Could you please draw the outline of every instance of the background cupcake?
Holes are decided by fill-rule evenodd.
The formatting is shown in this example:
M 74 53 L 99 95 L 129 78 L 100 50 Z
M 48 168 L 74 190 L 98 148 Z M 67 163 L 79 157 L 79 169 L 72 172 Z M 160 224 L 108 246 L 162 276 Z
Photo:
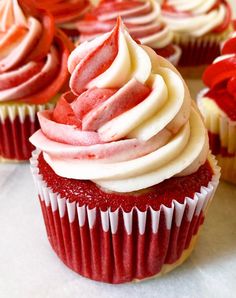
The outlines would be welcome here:
M 220 53 L 220 43 L 225 40 L 232 28 L 231 21 L 231 9 L 228 2 L 224 0 L 215 0 L 197 1 L 165 0 L 162 5 L 162 14 L 164 19 L 174 33 L 174 42 L 179 45 L 182 51 L 182 55 L 179 64 L 184 74 L 191 77 L 200 77 L 204 67 L 200 67 L 211 63 Z
M 199 95 L 198 103 L 205 120 L 209 133 L 211 150 L 216 155 L 222 170 L 222 179 L 235 183 L 236 183 L 236 32 L 224 44 L 222 48 L 222 55 L 215 60 L 212 65 L 209 66 L 204 73 L 203 80 L 206 85 L 209 89 L 203 90 Z
M 168 27 L 163 21 L 160 14 L 160 5 L 154 0 L 103 0 L 77 24 L 80 35 L 79 42 L 82 42 L 86 40 L 90 40 L 100 35 L 110 31 L 115 25 L 117 16 L 121 16 L 132 37 L 144 44 L 154 49 L 156 53 L 164 57 L 176 65 L 178 63 L 181 53 L 180 48 L 172 44 L 173 34 Z
M 71 44 L 60 30 L 55 30 L 53 18 L 44 11 L 37 11 L 32 7 L 20 6 L 17 1 L 3 0 L 0 3 L 0 155 L 2 159 L 21 160 L 25 160 L 29 159 L 32 150 L 32 146 L 28 141 L 29 136 L 38 129 L 38 122 L 36 118 L 37 111 L 52 107 L 55 103 L 58 91 L 62 88 L 68 77 L 66 65 L 70 50 Z
M 31 142 L 43 152 L 34 152 L 31 162 L 33 174 L 38 191 L 50 243 L 63 262 L 72 269 L 84 276 L 95 280 L 112 283 L 121 283 L 148 278 L 171 270 L 183 262 L 192 251 L 207 208 L 217 186 L 219 175 L 213 157 L 209 154 L 207 133 L 200 115 L 191 101 L 188 89 L 174 67 L 166 60 L 158 55 L 150 48 L 136 44 L 119 21 L 111 32 L 79 46 L 72 53 L 68 61 L 68 68 L 71 74 L 70 85 L 72 92 L 62 96 L 54 111 L 46 111 L 38 113 L 41 129 L 31 137 Z
M 88 0 L 42 0 L 38 1 L 36 0 L 32 0 L 38 7 L 43 8 L 51 12 L 55 19 L 55 21 L 65 33 L 75 41 L 77 40 L 78 36 L 78 31 L 76 27 L 76 22 L 89 10 L 90 6 L 90 1 Z

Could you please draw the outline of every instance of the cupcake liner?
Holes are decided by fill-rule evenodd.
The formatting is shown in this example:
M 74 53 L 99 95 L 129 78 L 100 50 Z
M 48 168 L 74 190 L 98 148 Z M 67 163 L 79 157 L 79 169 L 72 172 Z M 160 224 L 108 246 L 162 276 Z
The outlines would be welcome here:
M 205 88 L 198 94 L 197 98 L 197 102 L 200 110 L 204 117 L 205 123 L 208 130 L 211 134 L 209 136 L 210 146 L 216 156 L 218 161 L 221 168 L 221 179 L 235 183 L 236 183 L 236 121 L 231 121 L 229 117 L 222 111 L 218 107 L 215 109 L 208 109 L 204 105 L 204 103 L 202 99 L 209 89 Z
M 49 103 L 41 105 L 32 105 L 21 103 L 7 103 L 3 104 L 0 104 L 0 161 L 23 161 L 29 159 L 34 148 L 28 140 L 29 138 L 39 127 L 37 116 L 36 117 L 37 112 L 46 109 L 50 109 L 54 107 L 54 103 Z
M 202 187 L 199 193 L 195 193 L 193 198 L 186 197 L 183 204 L 173 200 L 171 207 L 163 205 L 157 211 L 148 206 L 145 211 L 141 211 L 135 207 L 129 212 L 125 212 L 121 207 L 114 211 L 110 209 L 104 210 L 97 208 L 90 209 L 85 205 L 81 206 L 75 202 L 71 202 L 65 198 L 61 198 L 59 194 L 53 192 L 43 179 L 39 172 L 37 159 L 40 151 L 34 151 L 31 160 L 31 169 L 39 198 L 50 244 L 60 259 L 70 268 L 81 275 L 88 278 L 109 283 L 122 283 L 149 278 L 168 271 L 183 262 L 193 249 L 196 236 L 205 216 L 206 211 L 213 196 L 219 180 L 219 170 L 213 157 L 210 157 L 214 174 L 207 187 Z
M 201 37 L 195 37 L 187 36 L 186 34 L 174 33 L 173 43 L 179 46 L 182 50 L 182 54 L 179 63 L 179 67 L 192 67 L 206 65 L 211 64 L 214 59 L 220 55 L 220 45 L 222 41 L 224 41 L 232 30 L 231 26 L 230 28 L 221 34 L 208 34 Z

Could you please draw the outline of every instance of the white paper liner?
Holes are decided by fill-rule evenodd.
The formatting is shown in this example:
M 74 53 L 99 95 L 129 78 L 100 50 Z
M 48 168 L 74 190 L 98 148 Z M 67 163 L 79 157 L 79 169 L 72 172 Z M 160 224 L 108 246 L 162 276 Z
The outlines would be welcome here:
M 206 126 L 209 132 L 219 135 L 220 142 L 222 147 L 227 148 L 228 153 L 232 154 L 236 154 L 236 121 L 232 121 L 211 99 L 212 104 L 214 105 L 214 109 L 207 107 L 209 106 L 204 103 L 206 103 L 203 99 L 205 94 L 210 90 L 206 88 L 199 92 L 197 96 L 197 103 L 200 110 L 204 118 Z
M 13 122 L 17 116 L 19 116 L 20 122 L 23 123 L 25 119 L 25 118 L 28 114 L 31 122 L 34 122 L 36 118 L 37 112 L 40 111 L 47 109 L 52 109 L 55 105 L 55 104 L 51 102 L 44 104 L 35 104 L 15 103 L 9 103 L 5 102 L 7 103 L 1 103 L 0 106 L 0 122 L 4 124 L 5 119 L 9 117 L 11 122 Z
M 54 213 L 57 209 L 62 219 L 67 211 L 70 224 L 77 220 L 81 228 L 85 225 L 86 218 L 89 224 L 89 228 L 92 229 L 96 219 L 96 213 L 99 212 L 103 231 L 107 232 L 110 230 L 112 234 L 116 233 L 118 225 L 118 215 L 120 210 L 123 215 L 122 217 L 125 228 L 128 235 L 132 234 L 132 227 L 134 208 L 138 215 L 138 227 L 140 235 L 145 234 L 147 211 L 140 211 L 135 207 L 129 212 L 125 212 L 122 208 L 118 208 L 115 212 L 110 209 L 106 211 L 98 210 L 98 208 L 90 209 L 86 206 L 79 206 L 79 204 L 75 202 L 69 202 L 69 200 L 65 198 L 61 198 L 59 194 L 54 193 L 46 184 L 39 172 L 37 159 L 40 152 L 41 151 L 35 150 L 30 161 L 31 165 L 31 169 L 40 200 L 45 201 L 46 206 L 51 208 Z M 212 199 L 218 184 L 220 175 L 220 170 L 213 155 L 209 155 L 209 160 L 214 172 L 213 176 L 207 187 L 201 187 L 200 192 L 196 192 L 192 198 L 186 197 L 183 204 L 179 203 L 174 199 L 170 208 L 162 204 L 159 211 L 156 211 L 149 207 L 151 214 L 152 230 L 153 234 L 158 232 L 161 211 L 165 214 L 166 228 L 170 230 L 172 223 L 174 217 L 175 219 L 175 223 L 178 228 L 181 224 L 184 211 L 188 205 L 188 210 L 187 217 L 190 222 L 194 216 L 198 216 L 201 212 L 205 213 L 209 204 Z
M 175 32 L 174 33 L 173 43 L 178 44 L 176 45 L 183 44 L 187 44 L 189 43 L 194 44 L 196 43 L 198 45 L 209 43 L 211 45 L 213 45 L 215 43 L 219 43 L 219 44 L 226 39 L 233 30 L 232 26 L 228 26 L 230 27 L 223 32 L 219 34 L 217 33 L 209 33 L 202 36 L 197 37 L 186 34 Z

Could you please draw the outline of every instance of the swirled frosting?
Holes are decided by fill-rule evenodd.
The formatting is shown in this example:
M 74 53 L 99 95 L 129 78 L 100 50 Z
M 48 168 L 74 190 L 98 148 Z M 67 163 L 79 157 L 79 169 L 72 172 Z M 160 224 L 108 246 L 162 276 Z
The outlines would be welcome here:
M 210 98 L 216 103 L 220 110 L 227 114 L 232 121 L 236 121 L 236 31 L 231 36 L 223 45 L 221 52 L 222 55 L 215 59 L 213 63 L 209 66 L 208 66 L 203 75 L 203 80 L 205 84 L 210 90 L 204 96 Z
M 39 0 L 33 0 L 38 7 L 46 9 L 54 16 L 56 23 L 61 25 L 62 27 L 71 28 L 76 28 L 75 23 L 78 20 L 89 10 L 90 6 L 90 1 L 88 0 L 43 0 L 37 1 Z
M 193 1 L 185 0 L 167 0 L 163 2 L 162 7 L 163 18 L 168 24 L 171 30 L 182 34 L 186 34 L 197 37 L 202 36 L 208 33 L 216 33 L 221 32 L 228 28 L 230 24 L 231 18 L 231 10 L 227 1 L 223 0 L 197 0 Z
M 66 93 L 58 103 L 54 111 L 46 111 L 38 113 L 41 129 L 31 137 L 31 142 L 43 151 L 45 160 L 59 176 L 70 178 L 91 180 L 109 191 L 130 192 L 147 188 L 173 176 L 190 174 L 196 171 L 206 160 L 208 153 L 208 138 L 202 119 L 194 104 L 192 104 L 188 89 L 176 69 L 166 60 L 158 55 L 149 47 L 138 45 L 124 28 L 119 19 L 113 30 L 89 42 L 85 42 L 76 48 L 71 54 L 68 61 L 68 69 L 71 74 L 70 83 L 72 93 Z
M 173 34 L 162 20 L 160 12 L 160 5 L 154 0 L 149 0 L 145 1 L 141 0 L 106 0 L 100 2 L 99 5 L 86 15 L 84 19 L 77 23 L 77 26 L 80 33 L 79 41 L 82 42 L 86 40 L 90 40 L 97 36 L 112 30 L 116 22 L 117 16 L 121 16 L 132 37 L 139 40 L 143 44 L 147 45 L 155 49 L 163 48 L 172 43 Z
M 69 42 L 65 36 L 59 31 L 54 32 L 54 23 L 52 17 L 41 10 L 39 17 L 34 16 L 22 9 L 17 0 L 2 0 L 0 3 L 0 102 L 13 101 L 22 101 L 32 103 L 44 103 L 50 100 L 57 93 L 64 83 L 67 78 L 66 62 L 69 55 Z M 37 14 L 35 9 L 34 14 Z

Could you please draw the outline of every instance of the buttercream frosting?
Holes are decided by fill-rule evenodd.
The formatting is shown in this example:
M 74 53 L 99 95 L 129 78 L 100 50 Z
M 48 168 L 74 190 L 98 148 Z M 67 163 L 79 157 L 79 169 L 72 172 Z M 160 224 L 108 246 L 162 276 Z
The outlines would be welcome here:
M 77 27 L 76 26 L 75 22 L 79 20 L 90 8 L 90 1 L 88 0 L 44 0 L 36 1 L 38 0 L 33 0 L 38 7 L 46 9 L 54 16 L 55 20 L 55 22 L 61 26 L 61 27 L 70 29 L 74 29 Z
M 62 97 L 54 111 L 45 111 L 38 114 L 41 127 L 30 139 L 35 146 L 42 150 L 46 161 L 58 175 L 69 178 L 91 180 L 109 191 L 126 192 L 136 191 L 150 187 L 174 176 L 188 175 L 196 171 L 206 161 L 209 150 L 207 133 L 196 106 L 192 103 L 189 92 L 183 80 L 175 68 L 166 60 L 158 55 L 149 47 L 137 44 L 130 36 L 119 19 L 113 30 L 89 42 L 85 42 L 79 46 L 72 52 L 68 61 L 68 69 L 71 74 L 70 85 L 72 93 L 67 93 Z
M 165 47 L 171 43 L 173 38 L 173 34 L 168 27 L 163 21 L 161 16 L 160 5 L 154 0 L 145 0 L 147 1 L 139 0 L 107 0 L 105 1 L 101 1 L 97 7 L 87 14 L 84 19 L 78 22 L 77 25 L 80 35 L 79 41 L 82 42 L 86 40 L 90 40 L 97 36 L 110 31 L 115 26 L 117 16 L 121 16 L 132 37 L 139 40 L 143 44 L 147 45 L 155 49 L 157 49 Z
M 66 45 L 67 39 L 61 32 L 56 31 L 54 35 L 54 23 L 52 18 L 43 11 L 39 18 L 25 11 L 19 4 L 17 0 L 2 0 L 0 3 L 0 102 L 17 101 L 23 101 L 31 103 L 44 103 L 51 99 L 58 91 L 64 83 L 66 79 L 67 73 L 65 66 L 66 59 L 69 54 L 69 50 Z
M 223 31 L 228 28 L 230 24 L 231 14 L 231 10 L 228 3 L 223 0 L 197 0 L 193 1 L 185 0 L 165 0 L 162 5 L 162 11 L 163 17 L 173 32 L 191 35 L 189 36 L 199 37 L 211 32 L 219 32 Z

